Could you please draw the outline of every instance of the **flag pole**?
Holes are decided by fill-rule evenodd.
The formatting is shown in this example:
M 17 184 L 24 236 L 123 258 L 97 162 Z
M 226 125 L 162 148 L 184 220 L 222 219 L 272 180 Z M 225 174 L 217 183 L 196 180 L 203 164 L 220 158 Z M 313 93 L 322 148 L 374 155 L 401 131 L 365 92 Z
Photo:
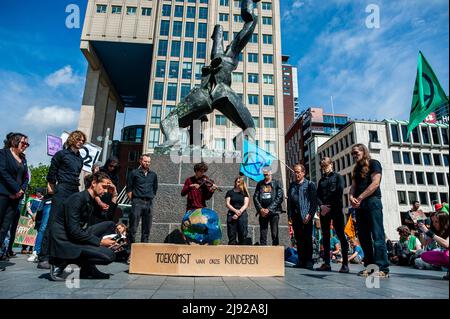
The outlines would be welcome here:
M 334 126 L 333 135 L 337 134 L 336 133 L 336 125 L 335 116 L 334 109 L 333 98 L 334 97 L 330 96 L 331 101 L 331 105 L 333 116 L 333 124 Z

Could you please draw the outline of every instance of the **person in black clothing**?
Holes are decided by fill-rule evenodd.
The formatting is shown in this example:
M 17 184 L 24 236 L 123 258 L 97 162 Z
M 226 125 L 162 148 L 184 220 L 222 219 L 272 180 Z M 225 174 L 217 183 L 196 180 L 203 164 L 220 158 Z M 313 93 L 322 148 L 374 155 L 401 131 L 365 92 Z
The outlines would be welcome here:
M 358 235 L 364 254 L 364 266 L 367 267 L 372 264 L 376 264 L 379 268 L 373 275 L 381 278 L 385 278 L 389 277 L 389 263 L 387 257 L 387 252 L 383 222 L 383 217 L 380 186 L 382 175 L 382 168 L 380 162 L 371 158 L 368 150 L 366 146 L 362 144 L 355 144 L 352 148 L 352 155 L 356 163 L 353 170 L 352 177 L 352 184 L 349 196 L 350 203 L 356 210 L 356 214 Z M 357 274 L 366 277 L 370 275 L 366 268 Z
M 345 227 L 343 209 L 343 200 L 344 180 L 341 175 L 333 171 L 333 161 L 328 157 L 324 157 L 320 162 L 320 164 L 323 174 L 318 184 L 317 191 L 317 195 L 318 205 L 320 209 L 320 221 L 323 235 L 324 257 L 324 263 L 318 268 L 315 270 L 322 271 L 331 271 L 330 260 L 330 226 L 332 220 L 333 222 L 333 227 L 340 242 L 341 246 L 343 260 L 341 268 L 338 272 L 345 273 L 349 273 L 348 262 L 348 243 L 344 231 Z
M 64 200 L 73 194 L 79 192 L 80 183 L 79 178 L 83 165 L 83 160 L 80 154 L 80 150 L 86 141 L 86 137 L 84 133 L 80 131 L 73 131 L 68 137 L 63 150 L 57 152 L 52 158 L 47 177 L 47 189 L 49 194 L 53 194 L 50 214 L 47 226 L 42 243 L 38 266 L 37 267 L 41 269 L 49 269 L 48 256 L 48 247 L 49 233 L 52 229 L 53 217 L 62 207 Z
M 263 168 L 264 179 L 257 184 L 253 198 L 254 204 L 257 211 L 257 216 L 259 213 L 260 237 L 260 245 L 267 245 L 267 236 L 268 226 L 270 222 L 272 242 L 273 246 L 279 245 L 278 225 L 279 221 L 279 215 L 282 210 L 281 206 L 284 196 L 282 187 L 279 182 L 272 179 L 272 172 L 270 168 Z
M 112 193 L 116 191 L 110 179 L 106 174 L 98 172 L 92 175 L 92 180 L 90 186 L 87 190 L 73 194 L 63 203 L 62 208 L 56 211 L 53 217 L 53 222 L 50 226 L 51 228 L 49 244 L 49 252 L 51 268 L 50 273 L 51 279 L 55 281 L 64 281 L 66 276 L 64 270 L 68 264 L 76 264 L 80 266 L 80 277 L 87 279 L 106 279 L 110 276 L 101 272 L 94 265 L 106 265 L 114 261 L 115 257 L 114 252 L 108 248 L 115 244 L 115 241 L 110 238 L 103 239 L 103 236 L 108 235 L 115 231 L 116 226 L 113 222 L 109 221 L 99 223 L 93 226 L 87 227 L 88 221 L 93 211 L 95 203 L 94 198 L 103 194 L 108 191 Z
M 8 133 L 4 142 L 4 148 L 0 150 L 0 247 L 2 246 L 8 231 L 11 227 L 15 216 L 18 212 L 18 206 L 21 199 L 24 195 L 29 183 L 29 179 L 27 163 L 24 152 L 29 145 L 27 136 L 21 133 Z M 8 251 L 5 254 L 12 253 Z M 9 258 L 7 254 L 6 259 Z M 15 229 L 10 231 L 16 231 Z
M 293 168 L 295 176 L 295 181 L 291 182 L 288 192 L 288 207 L 287 211 L 289 220 L 292 225 L 297 245 L 297 249 L 299 257 L 299 264 L 295 267 L 302 268 L 313 269 L 313 262 L 312 258 L 313 250 L 313 243 L 312 239 L 313 223 L 314 216 L 317 211 L 317 197 L 315 184 L 305 178 L 305 167 L 301 164 L 296 164 Z
M 226 193 L 226 205 L 228 209 L 227 218 L 227 230 L 229 242 L 228 245 L 235 245 L 239 243 L 239 245 L 244 245 L 247 237 L 248 229 L 248 220 L 247 209 L 250 202 L 250 198 L 248 190 L 244 180 L 242 176 L 235 178 L 234 184 L 234 188 Z M 238 242 L 236 239 L 236 233 L 238 238 Z
M 157 193 L 158 185 L 157 174 L 150 170 L 151 159 L 149 154 L 143 154 L 140 158 L 140 166 L 129 174 L 127 181 L 127 194 L 132 203 L 132 207 L 129 218 L 130 238 L 130 242 L 134 243 L 137 229 L 141 218 L 142 218 L 142 225 L 141 242 L 147 243 L 149 241 L 149 237 L 152 224 L 152 202 Z

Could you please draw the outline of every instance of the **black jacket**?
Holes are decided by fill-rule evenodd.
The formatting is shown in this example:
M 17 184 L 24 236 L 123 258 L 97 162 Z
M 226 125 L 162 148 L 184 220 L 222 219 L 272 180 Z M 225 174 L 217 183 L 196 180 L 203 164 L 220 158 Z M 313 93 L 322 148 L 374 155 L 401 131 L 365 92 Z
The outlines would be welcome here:
M 58 183 L 61 184 L 67 184 L 74 187 L 79 187 L 79 176 L 83 167 L 83 160 L 79 152 L 77 153 L 74 152 L 69 148 L 57 152 L 51 160 L 51 164 L 48 171 L 47 178 L 47 182 L 54 184 Z
M 0 195 L 8 196 L 13 195 L 17 193 L 21 190 L 26 191 L 28 186 L 29 180 L 27 163 L 24 156 L 22 160 L 23 166 L 23 170 L 19 165 L 10 150 L 11 149 L 0 149 Z
M 79 257 L 83 246 L 90 245 L 100 247 L 101 238 L 95 236 L 86 230 L 86 226 L 90 219 L 95 204 L 94 200 L 87 191 L 83 191 L 74 194 L 66 199 L 61 210 L 55 211 L 55 214 L 50 233 L 50 256 L 65 259 L 75 259 Z
M 306 180 L 308 184 L 306 191 L 306 196 L 309 200 L 309 211 L 308 213 L 312 218 L 317 211 L 317 192 L 316 187 L 314 183 L 308 180 Z M 296 197 L 293 193 L 295 188 L 296 182 L 291 182 L 289 188 L 287 195 L 288 195 L 287 204 L 287 210 L 288 218 L 291 218 L 293 214 L 300 213 L 298 210 L 298 204 L 294 198 Z
M 326 174 L 323 175 L 318 184 L 317 195 L 318 205 L 330 205 L 333 212 L 337 210 L 342 211 L 343 206 L 343 202 L 344 180 L 342 176 L 335 172 L 333 172 L 327 176 Z
M 268 207 L 263 207 L 261 203 L 262 201 L 261 194 L 261 187 L 265 184 L 265 180 L 258 182 L 255 191 L 253 198 L 255 208 L 258 215 L 262 208 L 268 208 L 271 214 L 279 214 L 282 210 L 281 204 L 282 204 L 284 197 L 283 191 L 282 187 L 278 181 L 274 180 L 271 181 L 272 188 L 271 195 L 272 201 Z

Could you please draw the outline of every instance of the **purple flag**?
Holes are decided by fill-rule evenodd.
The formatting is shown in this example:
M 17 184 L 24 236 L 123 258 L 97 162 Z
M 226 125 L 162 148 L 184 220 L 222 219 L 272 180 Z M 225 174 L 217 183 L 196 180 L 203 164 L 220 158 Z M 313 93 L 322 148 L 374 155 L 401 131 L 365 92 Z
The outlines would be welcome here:
M 60 150 L 62 150 L 62 140 L 60 137 L 51 135 L 47 135 L 47 153 L 49 156 L 53 156 L 54 155 Z

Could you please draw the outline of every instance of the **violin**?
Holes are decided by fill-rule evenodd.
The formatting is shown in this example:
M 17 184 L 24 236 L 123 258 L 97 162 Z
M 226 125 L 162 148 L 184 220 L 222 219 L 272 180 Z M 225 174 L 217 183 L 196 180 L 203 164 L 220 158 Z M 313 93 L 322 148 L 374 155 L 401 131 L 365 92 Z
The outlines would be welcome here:
M 214 180 L 210 179 L 208 176 L 204 175 L 199 181 L 199 183 L 200 187 L 204 185 L 208 188 L 209 191 L 215 191 L 210 189 L 214 186 L 215 186 L 216 186 L 216 190 L 219 190 L 217 191 L 222 192 L 222 189 L 216 185 L 215 185 Z

